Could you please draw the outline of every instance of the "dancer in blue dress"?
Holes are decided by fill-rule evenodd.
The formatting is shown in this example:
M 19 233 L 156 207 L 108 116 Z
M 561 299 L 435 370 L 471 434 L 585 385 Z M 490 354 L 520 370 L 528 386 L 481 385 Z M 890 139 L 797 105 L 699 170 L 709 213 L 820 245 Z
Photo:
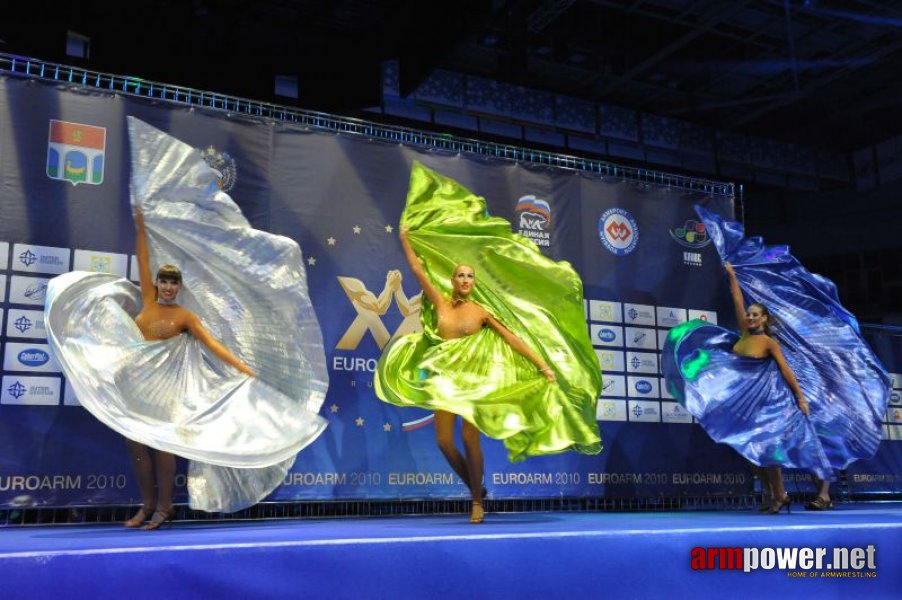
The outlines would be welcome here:
M 815 474 L 819 496 L 805 508 L 820 510 L 832 507 L 828 490 L 835 473 L 855 460 L 872 457 L 880 443 L 882 418 L 890 391 L 890 377 L 860 335 L 856 319 L 841 306 L 833 283 L 808 271 L 782 246 L 765 246 L 760 238 L 744 238 L 742 224 L 721 220 L 717 215 L 696 207 L 721 258 L 728 267 L 737 315 L 743 335 L 700 321 L 691 321 L 671 330 L 662 355 L 662 366 L 669 390 L 694 415 L 713 439 L 728 444 L 757 466 L 798 468 Z M 778 511 L 786 503 L 781 480 L 774 482 L 774 470 L 762 475 L 771 498 L 768 509 Z M 771 336 L 764 328 L 760 337 L 754 335 L 758 329 L 780 323 Z M 753 301 L 746 313 L 743 296 Z

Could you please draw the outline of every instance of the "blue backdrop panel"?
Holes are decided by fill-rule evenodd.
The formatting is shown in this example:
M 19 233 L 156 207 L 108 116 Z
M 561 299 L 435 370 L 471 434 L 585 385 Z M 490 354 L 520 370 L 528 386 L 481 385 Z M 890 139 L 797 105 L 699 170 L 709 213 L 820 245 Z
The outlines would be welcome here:
M 493 497 L 561 496 L 689 496 L 742 493 L 751 486 L 746 466 L 731 450 L 715 445 L 663 389 L 657 365 L 660 343 L 668 328 L 688 318 L 722 318 L 728 297 L 715 253 L 693 219 L 692 204 L 700 202 L 729 217 L 732 200 L 692 195 L 660 186 L 594 178 L 576 172 L 424 150 L 116 96 L 78 93 L 16 80 L 0 80 L 0 252 L 2 385 L 0 389 L 0 505 L 110 504 L 137 501 L 138 495 L 122 440 L 93 419 L 78 404 L 47 351 L 41 316 L 43 286 L 50 276 L 73 269 L 103 270 L 133 277 L 133 225 L 128 204 L 128 153 L 125 117 L 131 114 L 222 160 L 229 174 L 228 190 L 254 226 L 296 239 L 303 248 L 313 303 L 323 329 L 331 386 L 323 411 L 331 425 L 318 441 L 300 454 L 294 468 L 271 499 L 396 498 L 465 496 L 466 492 L 435 448 L 429 412 L 389 406 L 377 400 L 372 388 L 374 364 L 389 339 L 418 325 L 417 290 L 397 242 L 397 224 L 404 203 L 411 161 L 419 160 L 487 198 L 490 212 L 510 220 L 515 230 L 532 237 L 551 258 L 570 261 L 584 278 L 588 327 L 606 375 L 598 413 L 605 450 L 599 456 L 559 455 L 510 465 L 500 442 L 485 439 L 486 483 Z M 407 303 L 383 294 L 389 270 L 401 269 Z M 184 499 L 184 478 L 179 476 L 177 494 Z
M 862 330 L 866 339 L 892 376 L 893 387 L 883 425 L 883 441 L 872 459 L 859 461 L 850 465 L 847 471 L 850 492 L 863 494 L 884 493 L 902 493 L 902 330 L 896 328 L 874 327 L 863 326 Z

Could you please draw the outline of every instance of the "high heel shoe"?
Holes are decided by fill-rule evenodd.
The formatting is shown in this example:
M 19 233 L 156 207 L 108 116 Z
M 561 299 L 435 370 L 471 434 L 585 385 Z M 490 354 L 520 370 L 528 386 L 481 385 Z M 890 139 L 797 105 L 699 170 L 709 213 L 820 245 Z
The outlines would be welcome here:
M 819 496 L 813 500 L 805 505 L 805 510 L 819 511 L 832 510 L 834 507 L 833 501 L 830 499 L 824 499 Z
M 469 521 L 472 524 L 478 524 L 483 523 L 484 519 L 484 510 L 481 501 L 473 501 L 471 508 L 471 513 Z
M 175 507 L 171 507 L 166 510 L 155 510 L 151 518 L 149 523 L 142 528 L 145 531 L 158 530 L 163 524 L 168 522 L 170 528 L 171 528 L 175 513 Z
M 782 499 L 777 501 L 773 502 L 767 512 L 767 514 L 779 514 L 784 506 L 785 506 L 787 510 L 787 514 L 791 514 L 791 498 L 787 493 Z
M 130 518 L 124 522 L 124 527 L 129 528 L 134 528 L 141 527 L 144 523 L 153 513 L 153 507 L 149 506 L 141 506 L 137 512 Z

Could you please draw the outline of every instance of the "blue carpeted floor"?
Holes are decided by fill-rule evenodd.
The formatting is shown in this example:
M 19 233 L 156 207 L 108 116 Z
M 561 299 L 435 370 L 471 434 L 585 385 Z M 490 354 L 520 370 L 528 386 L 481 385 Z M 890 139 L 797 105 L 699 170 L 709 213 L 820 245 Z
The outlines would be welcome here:
M 798 512 L 776 516 L 731 512 L 625 513 L 530 513 L 490 515 L 482 526 L 468 525 L 465 516 L 413 517 L 224 523 L 176 523 L 172 529 L 153 532 L 126 530 L 118 526 L 69 526 L 9 528 L 0 532 L 0 600 L 24 598 L 344 598 L 696 598 L 706 594 L 716 598 L 833 597 L 901 598 L 902 586 L 902 504 L 849 504 L 829 512 Z M 874 546 L 875 569 L 833 571 L 796 569 L 694 570 L 690 567 L 693 547 L 789 548 L 822 547 L 860 547 Z

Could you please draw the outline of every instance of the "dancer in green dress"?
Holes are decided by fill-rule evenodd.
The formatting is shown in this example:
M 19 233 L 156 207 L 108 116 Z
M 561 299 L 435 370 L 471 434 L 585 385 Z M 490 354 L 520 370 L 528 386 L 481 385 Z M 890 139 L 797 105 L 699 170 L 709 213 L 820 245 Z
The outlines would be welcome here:
M 483 464 L 479 432 L 504 441 L 512 461 L 571 450 L 594 455 L 601 450 L 594 408 L 601 388 L 601 373 L 584 321 L 582 282 L 567 262 L 555 262 L 543 256 L 532 242 L 511 232 L 508 221 L 487 216 L 484 201 L 456 183 L 415 162 L 400 234 L 405 256 L 424 293 L 422 316 L 424 331 L 399 337 L 385 349 L 376 372 L 376 394 L 383 400 L 401 406 L 415 406 L 434 410 L 437 442 L 449 463 L 474 497 L 470 521 L 477 524 L 483 521 Z M 455 417 L 463 417 L 464 455 L 453 444 Z

